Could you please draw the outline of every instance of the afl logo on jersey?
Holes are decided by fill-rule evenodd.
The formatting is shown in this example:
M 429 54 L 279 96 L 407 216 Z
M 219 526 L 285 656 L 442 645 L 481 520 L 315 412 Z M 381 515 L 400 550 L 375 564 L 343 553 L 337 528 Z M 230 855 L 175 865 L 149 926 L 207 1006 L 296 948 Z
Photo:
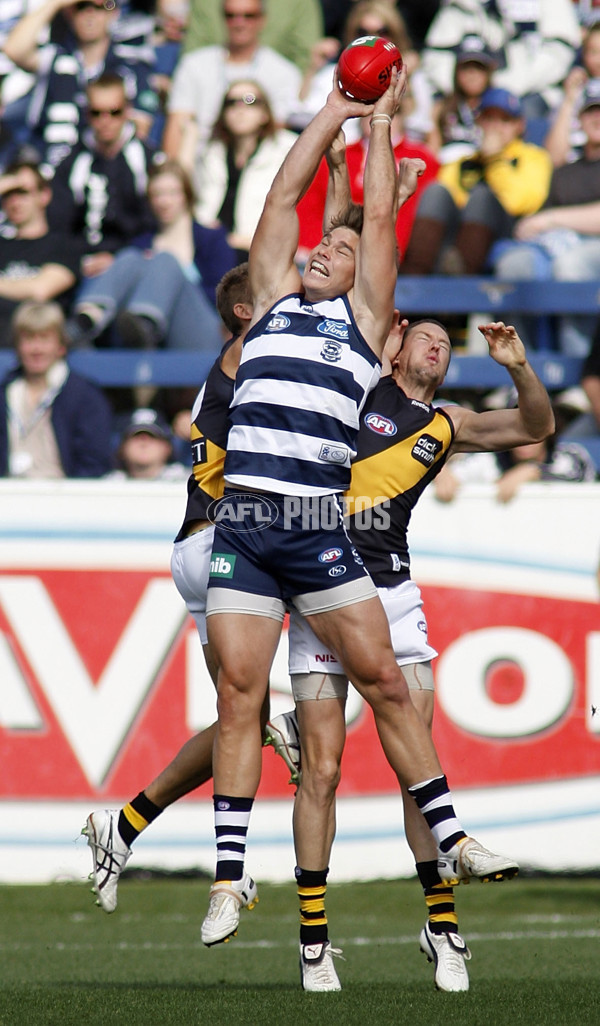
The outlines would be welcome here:
M 319 562 L 324 563 L 332 563 L 341 558 L 343 554 L 343 550 L 339 548 L 332 548 L 322 552 L 318 557 Z
M 349 336 L 348 327 L 344 322 L 337 321 L 329 319 L 326 319 L 318 324 L 317 329 L 321 334 L 332 335 L 338 338 L 347 340 Z
M 321 357 L 328 362 L 338 362 L 341 360 L 343 353 L 343 348 L 340 343 L 329 340 L 326 340 L 323 345 L 320 352 Z
M 397 433 L 397 427 L 392 420 L 375 412 L 371 412 L 366 416 L 364 421 L 367 427 L 374 432 L 381 435 L 392 436 Z
M 276 314 L 271 318 L 266 327 L 266 331 L 282 331 L 289 327 L 291 322 L 289 318 L 282 314 Z

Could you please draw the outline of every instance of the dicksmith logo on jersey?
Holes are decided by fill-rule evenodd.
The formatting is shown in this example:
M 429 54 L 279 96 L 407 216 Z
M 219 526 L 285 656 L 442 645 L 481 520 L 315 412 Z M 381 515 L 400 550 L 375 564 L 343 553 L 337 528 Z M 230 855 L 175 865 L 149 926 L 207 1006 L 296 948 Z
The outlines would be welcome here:
M 331 335 L 337 338 L 347 340 L 349 337 L 348 325 L 342 321 L 337 321 L 329 319 L 326 319 L 318 324 L 317 329 L 320 334 Z
M 442 442 L 428 434 L 422 434 L 412 449 L 412 456 L 419 462 L 428 467 L 432 465 L 437 455 L 442 450 Z
M 233 577 L 236 559 L 236 554 L 218 553 L 213 553 L 211 558 L 209 576 L 230 579 Z
M 319 562 L 324 563 L 332 563 L 341 558 L 343 554 L 343 550 L 339 548 L 332 548 L 322 552 L 318 557 Z
M 266 330 L 274 332 L 277 331 L 282 331 L 289 327 L 291 322 L 289 318 L 282 314 L 276 314 L 271 319 L 266 326 Z
M 390 419 L 375 412 L 370 412 L 365 418 L 365 423 L 368 428 L 374 432 L 381 435 L 392 436 L 397 433 L 397 426 Z
M 341 360 L 343 353 L 343 346 L 339 343 L 329 340 L 324 342 L 319 355 L 327 362 L 338 362 Z

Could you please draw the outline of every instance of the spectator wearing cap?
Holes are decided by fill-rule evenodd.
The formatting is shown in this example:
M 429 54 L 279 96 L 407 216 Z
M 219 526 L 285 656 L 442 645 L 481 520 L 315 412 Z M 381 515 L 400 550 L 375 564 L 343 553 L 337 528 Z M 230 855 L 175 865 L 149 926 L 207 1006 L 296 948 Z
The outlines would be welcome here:
M 425 190 L 419 204 L 408 249 L 400 269 L 401 274 L 421 275 L 439 271 L 449 273 L 473 275 L 485 273 L 490 249 L 495 240 L 510 236 L 516 219 L 535 212 L 541 207 L 547 195 L 552 169 L 549 155 L 541 147 L 522 141 L 524 123 L 519 99 L 504 89 L 491 88 L 483 94 L 477 119 L 482 134 L 478 150 L 469 156 L 442 166 L 436 181 Z
M 456 53 L 453 92 L 447 96 L 440 96 L 435 100 L 432 112 L 433 128 L 427 139 L 428 148 L 437 155 L 439 162 L 444 164 L 472 154 L 477 150 L 481 135 L 477 119 L 481 98 L 490 86 L 492 73 L 497 64 L 497 59 L 479 35 L 468 35 L 459 46 Z
M 495 254 L 495 270 L 497 277 L 508 281 L 531 280 L 584 281 L 600 278 L 600 89 L 594 80 L 583 95 L 580 118 L 586 137 L 583 156 L 578 160 L 554 169 L 547 197 L 540 211 L 521 217 L 514 226 L 511 241 L 501 243 Z M 570 315 L 559 318 L 558 336 L 559 348 L 566 355 L 585 357 L 589 350 L 595 324 L 594 316 Z M 519 333 L 528 344 L 532 345 L 532 334 L 525 320 L 519 324 Z
M 0 387 L 0 475 L 17 478 L 97 478 L 106 475 L 111 463 L 110 438 L 112 416 L 108 402 L 99 388 L 71 370 L 66 362 L 67 344 L 62 310 L 57 303 L 28 301 L 19 305 L 12 319 L 12 333 L 18 364 L 6 377 Z
M 545 0 L 533 3 L 491 0 L 445 0 L 429 26 L 422 55 L 424 69 L 435 91 L 446 95 L 451 94 L 456 50 L 467 35 L 478 34 L 490 49 L 502 57 L 494 71 L 492 85 L 509 90 L 521 99 L 523 114 L 527 119 L 544 117 L 561 102 L 561 85 L 573 63 L 581 42 L 581 30 L 573 0 Z
M 550 153 L 555 167 L 582 157 L 586 139 L 579 116 L 584 92 L 595 88 L 600 90 L 600 20 L 586 30 L 582 46 L 580 61 L 571 69 L 563 85 L 563 97 L 560 105 L 554 113 L 550 129 L 543 143 Z
M 114 480 L 126 480 L 180 481 L 188 478 L 188 472 L 182 463 L 172 462 L 173 452 L 173 437 L 166 422 L 157 411 L 149 408 L 140 408 L 134 412 L 122 432 L 117 454 L 117 469 L 106 476 Z
M 39 146 L 41 158 L 54 168 L 78 141 L 85 126 L 85 85 L 106 72 L 116 73 L 123 79 L 132 114 L 140 136 L 148 135 L 159 101 L 149 82 L 151 69 L 142 50 L 112 40 L 111 29 L 120 11 L 114 0 L 44 0 L 41 5 L 21 18 L 5 41 L 5 53 L 17 66 L 37 76 L 28 111 L 28 121 L 33 130 L 33 138 Z M 40 40 L 55 17 L 63 10 L 72 34 L 72 46 L 50 43 L 40 46 Z

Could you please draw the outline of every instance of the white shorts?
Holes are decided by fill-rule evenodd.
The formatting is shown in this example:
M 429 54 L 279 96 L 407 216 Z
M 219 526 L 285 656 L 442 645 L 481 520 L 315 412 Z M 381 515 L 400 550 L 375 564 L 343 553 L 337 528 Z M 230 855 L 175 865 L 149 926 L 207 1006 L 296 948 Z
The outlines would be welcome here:
M 423 602 L 420 591 L 414 581 L 408 580 L 394 587 L 377 589 L 389 622 L 391 638 L 397 663 L 401 666 L 429 661 L 438 654 L 429 644 L 427 638 L 427 624 L 422 610 Z M 335 655 L 318 639 L 307 621 L 292 607 L 290 611 L 289 638 L 289 675 L 312 673 L 342 674 L 343 670 Z
M 195 622 L 202 645 L 207 645 L 206 614 L 206 607 L 209 573 L 214 534 L 214 526 L 209 526 L 174 544 L 171 559 L 171 573 L 176 586 Z

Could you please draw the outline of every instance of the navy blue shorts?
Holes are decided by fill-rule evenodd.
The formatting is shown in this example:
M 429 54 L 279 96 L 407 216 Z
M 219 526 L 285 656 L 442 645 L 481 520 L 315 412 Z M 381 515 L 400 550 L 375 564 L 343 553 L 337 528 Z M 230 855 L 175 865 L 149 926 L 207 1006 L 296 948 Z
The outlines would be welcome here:
M 283 619 L 286 603 L 292 600 L 302 614 L 307 614 L 332 609 L 374 596 L 377 592 L 363 562 L 345 531 L 340 500 L 334 495 L 310 498 L 235 491 L 231 489 L 212 507 L 211 518 L 216 526 L 209 574 L 207 615 L 227 611 L 251 612 Z

